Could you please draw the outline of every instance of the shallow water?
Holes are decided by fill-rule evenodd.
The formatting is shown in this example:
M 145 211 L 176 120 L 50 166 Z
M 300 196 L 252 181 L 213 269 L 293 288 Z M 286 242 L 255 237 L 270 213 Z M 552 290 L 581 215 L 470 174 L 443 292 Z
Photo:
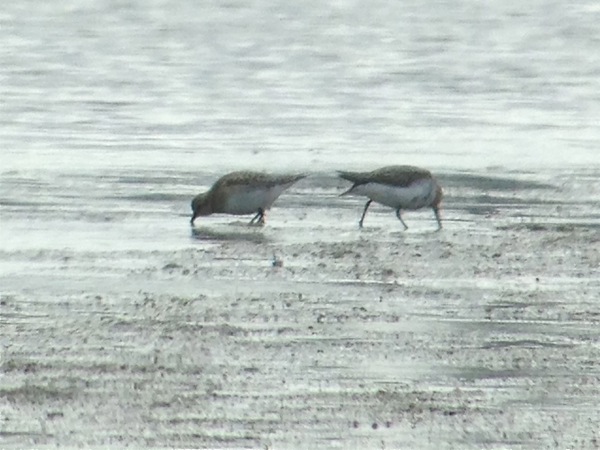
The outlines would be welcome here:
M 597 340 L 600 255 L 599 75 L 599 10 L 593 2 L 470 3 L 422 2 L 351 4 L 232 2 L 214 6 L 156 1 L 91 4 L 26 1 L 8 4 L 0 14 L 2 107 L 0 111 L 0 309 L 1 313 L 0 447 L 134 445 L 150 447 L 357 448 L 595 448 L 598 444 L 600 372 Z M 437 233 L 432 211 L 406 212 L 407 233 L 389 209 L 373 204 L 360 231 L 357 225 L 365 201 L 339 195 L 349 184 L 334 177 L 336 169 L 369 169 L 392 163 L 423 165 L 435 172 L 444 188 L 443 231 Z M 264 228 L 247 227 L 250 217 L 211 216 L 189 228 L 189 200 L 223 173 L 241 168 L 309 172 L 275 203 Z

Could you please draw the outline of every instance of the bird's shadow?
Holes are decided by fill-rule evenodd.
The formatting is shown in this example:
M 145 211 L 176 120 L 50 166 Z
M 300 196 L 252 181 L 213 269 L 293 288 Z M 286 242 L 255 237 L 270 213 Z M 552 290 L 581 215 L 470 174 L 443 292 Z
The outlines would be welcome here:
M 195 227 L 191 227 L 191 238 L 206 241 L 244 241 L 258 243 L 264 243 L 268 241 L 268 239 L 263 232 L 263 227 L 251 226 L 244 224 L 231 224 L 221 228 Z

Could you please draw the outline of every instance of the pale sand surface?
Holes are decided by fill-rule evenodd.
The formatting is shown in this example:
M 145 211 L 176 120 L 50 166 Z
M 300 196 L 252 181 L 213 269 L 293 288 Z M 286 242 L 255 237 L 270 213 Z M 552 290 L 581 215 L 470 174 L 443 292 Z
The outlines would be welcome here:
M 0 447 L 5 448 L 72 446 L 110 446 L 244 448 L 590 448 L 599 446 L 600 350 L 598 339 L 600 312 L 598 182 L 593 172 L 583 171 L 576 175 L 482 177 L 472 174 L 440 174 L 447 191 L 443 231 L 438 232 L 430 209 L 404 215 L 410 231 L 404 233 L 392 210 L 374 205 L 361 232 L 357 227 L 363 200 L 337 197 L 345 183 L 325 176 L 304 179 L 282 196 L 268 216 L 266 228 L 246 227 L 246 219 L 229 216 L 202 218 L 191 232 L 186 215 L 187 196 L 130 200 L 150 214 L 123 220 L 113 210 L 110 221 L 91 217 L 61 219 L 71 242 L 63 244 L 59 236 L 46 246 L 14 241 L 2 250 L 2 344 L 0 386 Z M 51 232 L 56 223 L 30 223 L 32 241 L 38 232 Z M 578 196 L 584 185 L 597 189 L 589 197 Z
M 0 21 L 0 449 L 69 447 L 318 449 L 597 448 L 600 431 L 599 251 L 600 215 L 600 69 L 598 0 L 539 2 L 408 1 L 342 2 L 143 0 L 93 2 L 3 1 Z M 334 177 L 334 170 L 371 170 L 390 164 L 413 164 L 433 171 L 447 192 L 441 209 L 445 229 L 438 234 L 431 210 L 404 214 L 406 234 L 391 210 L 372 204 L 361 231 L 357 225 L 366 200 L 338 197 L 350 184 Z M 251 217 L 202 217 L 193 233 L 189 225 L 191 199 L 229 171 L 310 172 L 277 200 L 264 229 L 246 227 Z

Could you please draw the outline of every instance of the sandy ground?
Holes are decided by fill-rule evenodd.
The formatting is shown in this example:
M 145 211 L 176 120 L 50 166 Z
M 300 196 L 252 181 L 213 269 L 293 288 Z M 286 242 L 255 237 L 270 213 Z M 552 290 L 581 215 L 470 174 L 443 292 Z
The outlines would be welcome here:
M 356 226 L 364 201 L 336 196 L 341 185 L 304 181 L 280 198 L 263 229 L 246 227 L 246 218 L 218 217 L 204 219 L 190 230 L 184 210 L 170 218 L 170 239 L 182 242 L 168 249 L 160 246 L 164 236 L 150 222 L 139 225 L 147 240 L 144 247 L 118 251 L 100 246 L 90 250 L 78 242 L 57 251 L 2 252 L 2 342 L 0 386 L 0 448 L 75 446 L 102 446 L 232 448 L 590 448 L 600 447 L 600 342 L 597 335 L 600 323 L 600 231 L 596 198 L 575 202 L 582 184 L 555 178 L 550 185 L 447 175 L 443 181 L 451 193 L 446 200 L 445 229 L 437 233 L 431 210 L 405 214 L 410 230 L 404 233 L 390 209 L 373 206 L 361 231 Z M 112 226 L 129 226 L 126 218 Z

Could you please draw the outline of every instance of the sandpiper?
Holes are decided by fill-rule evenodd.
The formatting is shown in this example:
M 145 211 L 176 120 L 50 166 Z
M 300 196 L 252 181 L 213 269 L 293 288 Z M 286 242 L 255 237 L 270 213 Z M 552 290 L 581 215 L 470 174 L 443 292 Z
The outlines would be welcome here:
M 273 175 L 259 172 L 239 171 L 225 175 L 215 182 L 213 186 L 206 192 L 198 195 L 193 199 L 191 205 L 193 213 L 191 220 L 192 226 L 197 216 L 206 216 L 216 213 L 221 213 L 239 215 L 256 214 L 249 224 L 257 223 L 263 225 L 265 221 L 265 213 L 285 189 L 289 188 L 292 184 L 307 176 L 303 174 L 295 175 Z
M 362 195 L 369 198 L 365 206 L 358 226 L 362 228 L 366 213 L 372 201 L 391 207 L 396 210 L 396 215 L 406 230 L 408 228 L 401 216 L 401 210 L 415 210 L 426 207 L 432 207 L 438 224 L 438 230 L 442 228 L 439 207 L 443 195 L 441 187 L 429 171 L 425 169 L 406 165 L 388 166 L 369 172 L 356 172 L 338 171 L 340 177 L 354 183 L 352 187 L 341 195 Z

